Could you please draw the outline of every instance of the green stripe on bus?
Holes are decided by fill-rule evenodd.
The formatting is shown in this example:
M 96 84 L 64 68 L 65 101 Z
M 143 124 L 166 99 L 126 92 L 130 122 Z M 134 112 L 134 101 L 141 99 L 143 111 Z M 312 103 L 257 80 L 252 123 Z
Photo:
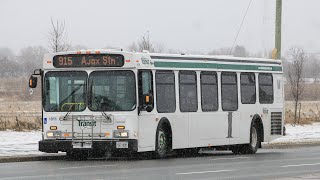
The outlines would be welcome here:
M 223 64 L 203 63 L 199 63 L 179 62 L 161 62 L 155 61 L 154 64 L 155 67 L 177 68 L 208 68 L 217 69 L 236 70 L 249 70 L 268 71 L 282 71 L 282 67 L 278 66 L 269 66 L 249 65 L 243 65 L 227 64 Z

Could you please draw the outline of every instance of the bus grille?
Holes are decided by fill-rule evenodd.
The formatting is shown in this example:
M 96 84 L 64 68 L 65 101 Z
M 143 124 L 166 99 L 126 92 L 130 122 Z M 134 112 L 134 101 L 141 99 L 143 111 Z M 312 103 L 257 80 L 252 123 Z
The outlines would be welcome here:
M 271 112 L 271 135 L 281 135 L 282 125 L 282 112 Z

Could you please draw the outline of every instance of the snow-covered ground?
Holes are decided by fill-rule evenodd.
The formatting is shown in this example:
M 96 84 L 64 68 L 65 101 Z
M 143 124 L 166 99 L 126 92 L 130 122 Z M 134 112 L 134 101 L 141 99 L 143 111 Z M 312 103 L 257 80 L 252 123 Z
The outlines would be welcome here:
M 312 123 L 314 124 L 306 125 L 297 125 L 293 127 L 292 125 L 287 124 L 286 127 L 286 136 L 284 136 L 269 143 L 271 144 L 286 143 L 306 143 L 319 142 L 320 144 L 320 123 Z
M 0 131 L 0 157 L 3 156 L 29 155 L 40 154 L 45 154 L 38 151 L 38 142 L 41 138 L 41 131 L 27 132 L 4 131 Z M 320 123 L 315 123 L 311 125 L 306 125 L 302 126 L 298 125 L 294 127 L 290 125 L 286 125 L 286 129 L 287 135 L 269 143 L 272 144 L 279 144 L 286 143 L 284 144 L 295 143 L 301 143 L 320 142 Z
M 26 132 L 4 131 L 0 131 L 0 157 L 3 156 L 25 155 L 39 154 L 43 154 L 44 153 L 38 151 L 38 142 L 41 138 L 41 133 L 40 131 Z

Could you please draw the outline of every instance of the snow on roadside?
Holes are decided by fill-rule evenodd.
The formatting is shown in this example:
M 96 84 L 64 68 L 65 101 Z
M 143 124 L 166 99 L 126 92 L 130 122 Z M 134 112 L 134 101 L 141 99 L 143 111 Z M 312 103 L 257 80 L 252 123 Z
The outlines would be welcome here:
M 41 140 L 41 131 L 26 132 L 4 131 L 0 131 L 0 157 L 3 156 L 29 155 L 46 154 L 38 151 L 38 141 Z M 315 123 L 311 125 L 297 125 L 294 127 L 290 125 L 286 125 L 286 131 L 287 135 L 273 141 L 269 144 L 274 144 L 307 143 L 311 143 L 316 142 L 320 143 L 320 123 Z
M 38 141 L 41 140 L 41 131 L 25 132 L 5 131 L 0 131 L 0 157 L 3 156 L 25 155 L 43 154 L 42 152 L 38 151 Z
M 320 142 L 320 123 L 312 123 L 314 124 L 306 125 L 299 125 L 293 126 L 289 124 L 286 125 L 286 136 L 284 136 L 269 143 L 272 144 L 283 144 L 296 143 L 294 144 L 301 143 L 311 143 Z

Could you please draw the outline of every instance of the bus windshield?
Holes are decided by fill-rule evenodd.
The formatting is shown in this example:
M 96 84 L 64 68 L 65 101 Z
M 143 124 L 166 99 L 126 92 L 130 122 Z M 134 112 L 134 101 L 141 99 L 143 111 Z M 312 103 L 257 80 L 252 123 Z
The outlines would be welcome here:
M 85 110 L 86 106 L 85 101 L 86 103 L 86 84 L 88 76 L 86 72 L 82 71 L 73 71 L 55 72 L 51 71 L 51 72 L 46 73 L 44 83 L 44 110 L 48 112 L 60 112 L 77 111 L 81 111 Z
M 90 74 L 89 81 L 89 94 L 88 106 L 90 110 L 95 111 L 133 111 L 136 107 L 136 103 L 135 80 L 135 76 L 133 71 L 129 71 L 95 71 Z

